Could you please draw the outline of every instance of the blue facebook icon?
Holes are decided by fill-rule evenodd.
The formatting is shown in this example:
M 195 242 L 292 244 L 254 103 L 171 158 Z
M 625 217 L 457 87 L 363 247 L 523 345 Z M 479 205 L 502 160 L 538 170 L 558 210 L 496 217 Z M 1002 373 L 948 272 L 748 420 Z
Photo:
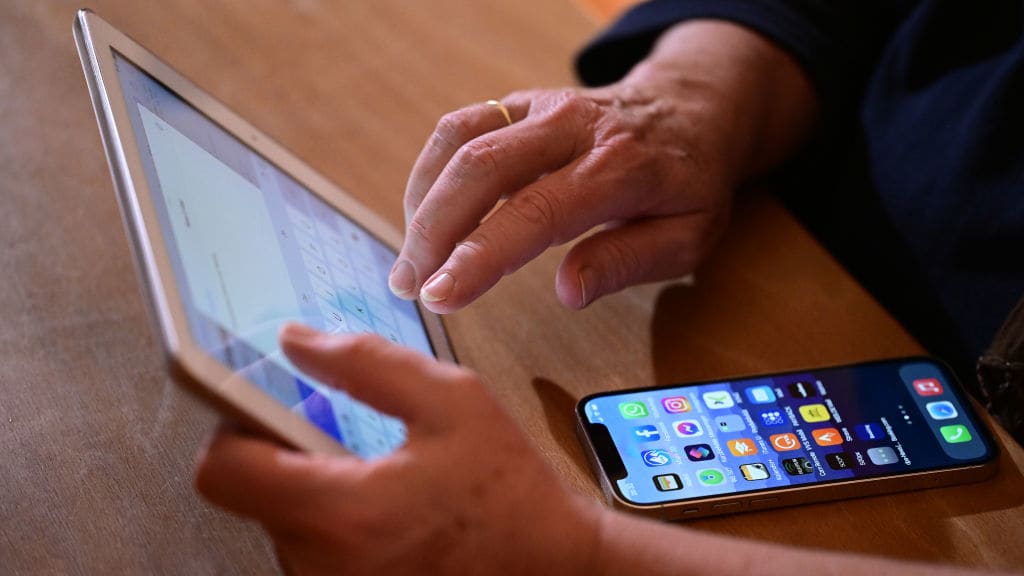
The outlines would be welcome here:
M 657 441 L 661 439 L 661 435 L 658 429 L 655 425 L 645 425 L 641 426 L 633 427 L 633 432 L 638 441 L 647 442 Z

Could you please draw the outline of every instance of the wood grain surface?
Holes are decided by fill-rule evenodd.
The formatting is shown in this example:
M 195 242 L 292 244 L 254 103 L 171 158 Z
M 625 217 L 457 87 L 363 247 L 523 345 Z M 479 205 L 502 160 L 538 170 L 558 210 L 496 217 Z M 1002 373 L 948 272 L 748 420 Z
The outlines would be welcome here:
M 191 462 L 218 418 L 168 380 L 145 313 L 71 32 L 76 4 L 55 1 L 7 0 L 0 7 L 0 506 L 0 573 L 276 574 L 272 548 L 256 526 L 211 509 L 191 489 Z M 571 55 L 596 29 L 569 0 L 294 1 L 255 0 L 240 2 L 96 0 L 90 7 L 393 222 L 400 225 L 405 177 L 438 116 L 449 110 L 523 88 L 572 84 Z M 741 200 L 727 238 L 692 286 L 664 283 L 633 288 L 577 313 L 560 308 L 553 291 L 554 272 L 565 249 L 553 249 L 445 323 L 462 363 L 476 370 L 570 484 L 598 498 L 598 489 L 572 431 L 575 399 L 595 391 L 920 353 L 918 345 L 882 311 L 769 195 L 755 194 Z M 987 567 L 1024 568 L 1024 455 L 1001 434 L 1005 448 L 998 477 L 979 484 L 691 522 L 698 529 L 806 546 Z

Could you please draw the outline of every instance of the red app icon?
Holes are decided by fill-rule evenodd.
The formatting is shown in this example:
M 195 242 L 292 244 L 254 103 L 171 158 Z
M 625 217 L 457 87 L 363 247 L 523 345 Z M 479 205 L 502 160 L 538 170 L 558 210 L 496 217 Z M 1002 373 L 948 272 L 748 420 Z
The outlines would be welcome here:
M 931 378 L 925 379 L 917 379 L 913 381 L 913 386 L 917 393 L 922 396 L 931 396 L 943 394 L 943 388 L 941 384 L 937 379 Z

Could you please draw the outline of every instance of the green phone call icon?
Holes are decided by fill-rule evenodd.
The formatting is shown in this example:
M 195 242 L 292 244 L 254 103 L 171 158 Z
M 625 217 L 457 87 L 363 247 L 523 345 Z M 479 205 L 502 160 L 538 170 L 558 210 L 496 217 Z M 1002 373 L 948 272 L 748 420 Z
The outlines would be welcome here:
M 968 442 L 972 440 L 972 437 L 969 431 L 965 426 L 957 424 L 958 425 L 949 425 L 940 427 L 940 432 L 946 442 L 951 444 Z

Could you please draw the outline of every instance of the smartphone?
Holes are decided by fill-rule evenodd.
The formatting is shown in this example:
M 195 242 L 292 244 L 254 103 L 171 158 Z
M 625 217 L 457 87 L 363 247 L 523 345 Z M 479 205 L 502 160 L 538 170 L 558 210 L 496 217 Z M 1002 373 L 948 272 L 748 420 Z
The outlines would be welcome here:
M 577 405 L 578 431 L 606 497 L 613 506 L 668 520 L 684 519 L 976 481 L 990 477 L 996 470 L 997 445 L 966 397 L 952 371 L 936 359 L 916 357 L 724 380 L 607 392 L 586 396 Z

